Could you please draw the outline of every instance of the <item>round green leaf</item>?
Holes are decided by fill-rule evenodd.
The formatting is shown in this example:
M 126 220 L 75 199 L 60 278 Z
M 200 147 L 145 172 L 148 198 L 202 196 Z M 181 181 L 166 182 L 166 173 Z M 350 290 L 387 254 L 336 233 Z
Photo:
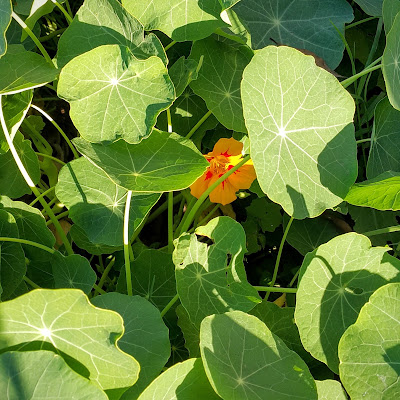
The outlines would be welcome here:
M 4 0 L 0 5 L 0 57 L 4 54 L 6 53 L 7 49 L 6 32 L 9 25 L 12 19 L 12 7 L 11 0 Z
M 387 171 L 400 171 L 400 112 L 392 107 L 388 99 L 386 97 L 378 103 L 375 109 L 374 125 L 367 167 L 367 179 L 374 178 Z
M 382 12 L 383 0 L 355 0 L 355 1 L 361 8 L 366 14 L 374 16 L 381 16 Z
M 333 69 L 337 67 L 343 56 L 344 45 L 336 28 L 344 35 L 344 24 L 353 21 L 353 11 L 351 6 L 344 0 L 299 0 L 240 0 L 233 8 L 240 20 L 246 27 L 251 36 L 251 45 L 253 49 L 260 49 L 275 42 L 285 45 L 314 52 L 326 62 Z
M 69 163 L 61 169 L 56 188 L 56 194 L 58 198 L 69 210 L 69 216 L 79 227 L 83 229 L 91 243 L 110 246 L 123 246 L 123 224 L 127 190 L 118 186 L 99 168 L 83 157 Z M 152 194 L 134 193 L 132 197 L 129 218 L 129 236 L 131 236 L 159 198 L 160 194 Z
M 161 132 L 154 130 L 150 137 L 137 144 L 129 144 L 122 139 L 107 146 L 100 144 L 90 143 L 80 138 L 75 138 L 73 141 L 78 150 L 100 168 L 118 185 L 135 192 L 159 192 L 181 190 L 190 186 L 197 178 L 203 174 L 209 164 L 204 157 L 195 147 L 192 142 L 174 133 Z
M 387 95 L 391 104 L 395 109 L 400 110 L 400 13 L 398 13 L 386 38 L 386 46 L 382 58 L 382 71 L 386 86 Z
M 384 0 L 383 3 L 383 9 L 382 11 L 384 26 L 386 34 L 388 34 L 393 24 L 394 20 L 396 16 L 400 11 L 400 0 Z
M 399 319 L 400 311 L 400 283 L 391 283 L 380 288 L 370 297 L 369 301 L 362 308 L 356 322 L 346 330 L 339 343 L 339 353 L 340 363 L 339 367 L 341 381 L 352 399 L 385 399 L 389 400 L 398 398 L 400 394 L 399 369 L 400 325 Z
M 175 270 L 177 289 L 181 303 L 187 311 L 192 322 L 198 327 L 203 318 L 216 312 L 222 313 L 233 309 L 248 311 L 261 301 L 257 291 L 248 283 L 243 262 L 243 257 L 246 251 L 246 238 L 242 226 L 234 220 L 228 217 L 216 217 L 205 226 L 198 227 L 194 234 L 183 234 L 175 242 L 175 249 L 173 255 L 176 270 Z M 199 236 L 204 236 L 210 239 L 214 244 L 209 245 L 199 240 Z
M 155 34 L 150 34 L 144 37 L 144 30 L 140 22 L 126 11 L 117 0 L 85 0 L 83 4 L 75 15 L 74 19 L 70 25 L 60 38 L 58 43 L 57 66 L 62 67 L 75 57 L 99 46 L 113 44 L 127 46 L 137 59 L 145 59 L 152 55 L 158 56 L 166 63 L 166 55 L 161 43 Z
M 160 372 L 170 357 L 171 349 L 168 329 L 165 325 L 159 311 L 147 300 L 139 296 L 130 296 L 118 293 L 108 293 L 104 295 L 95 297 L 91 302 L 97 307 L 112 310 L 119 313 L 122 317 L 124 321 L 125 332 L 119 343 L 121 350 L 133 356 L 139 363 L 141 367 L 139 378 L 133 387 L 127 390 L 124 395 L 128 397 L 136 398 Z
M 62 357 L 49 351 L 38 350 L 40 351 L 16 352 L 7 352 L 0 355 L 0 389 L 3 400 L 29 399 L 31 400 L 76 399 L 105 400 L 109 399 L 106 395 L 99 387 L 73 371 L 67 364 Z
M 82 136 L 86 139 L 93 142 L 112 141 L 122 138 L 131 143 L 137 143 L 150 134 L 159 113 L 170 105 L 174 99 L 175 94 L 173 84 L 161 59 L 157 57 L 151 57 L 145 60 L 139 60 L 131 52 L 128 47 L 116 45 L 104 45 L 89 51 L 74 58 L 62 69 L 58 86 L 58 95 L 69 102 L 71 107 L 70 114 L 72 120 Z
M 6 54 L 0 60 L 0 94 L 14 94 L 26 90 L 42 86 L 49 82 L 51 82 L 58 76 L 58 70 L 50 65 L 43 57 L 36 53 L 26 51 L 22 45 L 9 45 Z
M 315 381 L 316 383 L 318 395 L 318 400 L 347 400 L 346 394 L 340 382 L 333 380 L 328 379 L 321 381 Z
M 301 268 L 299 285 L 296 300 L 295 320 L 298 327 L 304 348 L 315 358 L 327 364 L 330 369 L 337 373 L 339 364 L 338 353 L 339 340 L 345 331 L 357 318 L 359 312 L 374 291 L 381 286 L 389 282 L 400 280 L 400 261 L 386 253 L 389 248 L 377 247 L 372 247 L 367 237 L 354 233 L 348 233 L 334 238 L 311 253 L 307 253 Z
M 220 398 L 214 391 L 209 383 L 200 358 L 192 358 L 181 363 L 177 363 L 167 370 L 151 383 L 141 395 L 138 400 L 206 400 L 216 400 Z
M 233 311 L 223 314 L 206 317 L 201 324 L 200 333 L 200 347 L 206 373 L 214 389 L 223 399 L 236 400 L 272 398 L 278 400 L 291 398 L 312 400 L 317 398 L 317 393 L 314 381 L 304 361 L 294 352 L 288 349 L 282 340 L 272 333 L 258 318 L 239 311 Z
M 244 72 L 241 90 L 245 119 L 250 139 L 250 152 L 261 188 L 271 200 L 282 205 L 286 212 L 297 219 L 316 216 L 340 203 L 357 177 L 356 145 L 353 126 L 354 102 L 350 94 L 344 89 L 333 75 L 315 65 L 314 58 L 289 47 L 269 46 L 257 52 Z
M 185 347 L 189 352 L 190 357 L 200 357 L 200 350 L 199 346 L 200 338 L 200 331 L 199 326 L 196 326 L 190 319 L 190 317 L 186 309 L 180 304 L 176 308 L 175 312 L 178 318 L 177 322 L 183 334 L 185 342 Z
M 252 51 L 246 46 L 238 44 L 234 42 L 222 42 L 211 37 L 198 41 L 194 42 L 191 52 L 190 58 L 200 62 L 200 58 L 203 57 L 203 63 L 197 79 L 191 82 L 190 86 L 194 92 L 205 100 L 208 108 L 222 124 L 229 129 L 241 132 L 246 132 L 246 128 L 244 123 L 242 103 L 240 93 L 240 83 L 242 79 L 243 70 L 250 61 L 253 55 Z
M 124 331 L 122 317 L 115 312 L 97 309 L 89 303 L 88 299 L 80 290 L 72 289 L 61 289 L 57 290 L 37 289 L 13 300 L 0 303 L 0 347 L 4 349 L 13 346 L 26 346 L 31 342 L 43 342 L 42 345 L 49 343 L 57 350 L 76 360 L 88 370 L 90 380 L 97 383 L 102 389 L 118 389 L 125 388 L 134 384 L 138 377 L 140 368 L 138 362 L 132 357 L 120 351 L 117 344 Z

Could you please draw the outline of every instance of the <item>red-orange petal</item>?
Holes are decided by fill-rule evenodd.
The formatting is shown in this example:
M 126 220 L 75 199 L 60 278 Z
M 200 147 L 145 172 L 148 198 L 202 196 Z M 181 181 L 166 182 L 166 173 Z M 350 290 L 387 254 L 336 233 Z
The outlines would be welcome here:
M 232 202 L 237 199 L 236 194 L 237 189 L 227 180 L 225 180 L 212 191 L 209 196 L 211 202 L 215 203 L 219 203 L 223 205 L 228 204 Z M 215 175 L 210 181 L 210 185 L 214 183 L 215 181 L 219 179 L 220 175 Z
M 237 189 L 249 189 L 252 183 L 256 178 L 255 170 L 253 165 L 249 165 L 245 164 L 227 178 L 228 181 Z
M 212 153 L 215 157 L 220 155 L 224 155 L 225 157 L 234 156 L 241 154 L 243 147 L 243 143 L 242 143 L 238 141 L 233 138 L 222 138 L 218 140 L 218 141 L 215 145 Z
M 213 175 L 209 169 L 207 169 L 207 171 L 194 182 L 190 187 L 191 193 L 193 197 L 199 198 L 204 192 L 208 187 L 213 176 Z

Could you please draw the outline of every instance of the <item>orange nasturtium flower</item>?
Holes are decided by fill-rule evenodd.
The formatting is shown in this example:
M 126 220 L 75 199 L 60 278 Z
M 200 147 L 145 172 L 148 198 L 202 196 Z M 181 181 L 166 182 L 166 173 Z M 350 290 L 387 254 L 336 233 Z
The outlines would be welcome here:
M 214 146 L 213 151 L 204 156 L 208 160 L 210 164 L 205 173 L 194 182 L 190 187 L 191 193 L 194 197 L 199 198 L 207 189 L 211 185 L 224 174 L 240 162 L 243 158 L 242 153 L 243 143 L 231 138 L 221 138 Z M 248 189 L 256 177 L 253 162 L 249 160 L 214 189 L 209 196 L 211 202 L 216 203 L 220 203 L 224 205 L 231 203 L 237 198 L 235 193 L 240 189 Z

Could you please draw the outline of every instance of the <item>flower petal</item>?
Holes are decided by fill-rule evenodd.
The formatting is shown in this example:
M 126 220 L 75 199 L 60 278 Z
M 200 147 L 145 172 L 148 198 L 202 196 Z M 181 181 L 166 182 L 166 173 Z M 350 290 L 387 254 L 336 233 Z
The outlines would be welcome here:
M 204 192 L 208 187 L 213 176 L 213 175 L 207 168 L 207 171 L 201 176 L 190 186 L 191 194 L 193 196 L 197 198 L 199 198 Z
M 253 165 L 248 165 L 247 163 L 241 167 L 227 178 L 228 181 L 237 189 L 248 189 L 256 178 L 255 170 L 254 169 Z
M 236 194 L 237 189 L 227 180 L 225 180 L 212 191 L 209 196 L 211 202 L 215 203 L 219 203 L 223 205 L 228 204 L 232 202 L 237 199 Z M 210 185 L 214 183 L 215 181 L 219 179 L 220 175 L 214 175 L 210 182 Z
M 215 157 L 219 155 L 223 155 L 226 157 L 234 156 L 239 155 L 241 154 L 243 147 L 243 143 L 242 143 L 238 141 L 233 138 L 222 138 L 218 140 L 218 141 L 215 145 L 212 152 Z

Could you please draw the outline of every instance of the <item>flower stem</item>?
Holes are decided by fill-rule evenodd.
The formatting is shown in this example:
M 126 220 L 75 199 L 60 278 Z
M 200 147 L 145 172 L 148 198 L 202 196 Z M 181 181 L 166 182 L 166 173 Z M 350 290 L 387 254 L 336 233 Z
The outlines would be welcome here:
M 272 292 L 283 293 L 295 293 L 297 292 L 297 288 L 282 288 L 278 287 L 262 286 L 252 286 L 258 291 Z
M 130 245 L 129 236 L 129 216 L 131 199 L 132 195 L 132 191 L 128 191 L 126 203 L 125 207 L 124 220 L 123 236 L 124 246 L 123 244 L 124 250 L 125 270 L 126 276 L 127 292 L 129 296 L 133 296 L 132 288 L 131 273 L 130 262 L 129 249 Z
M 42 198 L 47 195 L 54 190 L 55 190 L 55 186 L 53 186 L 51 187 L 40 194 L 40 196 L 36 197 L 35 200 L 32 201 L 29 205 L 29 206 L 33 206 L 38 200 L 39 202 L 39 197 Z
M 71 24 L 73 19 L 71 17 L 61 4 L 59 3 L 55 0 L 51 0 L 51 1 L 64 15 L 68 22 L 68 24 Z
M 208 111 L 196 124 L 188 133 L 186 136 L 187 139 L 191 138 L 193 135 L 197 130 L 209 117 L 212 113 L 211 111 Z
M 375 230 L 362 233 L 364 235 L 368 237 L 378 235 L 387 233 L 391 233 L 395 232 L 400 231 L 400 226 L 392 226 L 388 227 Z
M 98 289 L 102 289 L 103 286 L 108 274 L 113 266 L 115 262 L 115 258 L 114 256 L 110 262 L 109 262 L 102 275 L 98 284 L 98 288 L 95 288 L 95 291 L 99 293 L 100 293 Z
M 67 164 L 66 163 L 62 161 L 57 158 L 50 155 L 44 153 L 36 152 L 36 155 L 46 158 L 50 159 L 58 163 L 63 166 Z
M 173 241 L 174 237 L 173 232 L 173 204 L 174 206 L 173 199 L 173 192 L 169 192 L 168 195 L 168 252 L 171 253 L 173 252 Z
M 380 69 L 382 65 L 380 64 L 375 66 L 369 67 L 358 73 L 342 81 L 341 83 L 344 88 L 346 88 L 349 86 L 359 78 L 367 74 L 376 70 Z
M 165 52 L 168 50 L 177 43 L 176 41 L 172 41 L 164 48 Z
M 164 316 L 174 304 L 175 304 L 177 300 L 178 302 L 179 296 L 177 293 L 160 313 L 161 317 L 165 317 Z
M 219 208 L 220 206 L 220 204 L 217 204 L 202 220 L 198 222 L 197 226 L 201 226 L 205 224 Z M 193 228 L 189 230 L 189 234 L 190 233 L 194 232 L 195 228 L 194 226 Z

